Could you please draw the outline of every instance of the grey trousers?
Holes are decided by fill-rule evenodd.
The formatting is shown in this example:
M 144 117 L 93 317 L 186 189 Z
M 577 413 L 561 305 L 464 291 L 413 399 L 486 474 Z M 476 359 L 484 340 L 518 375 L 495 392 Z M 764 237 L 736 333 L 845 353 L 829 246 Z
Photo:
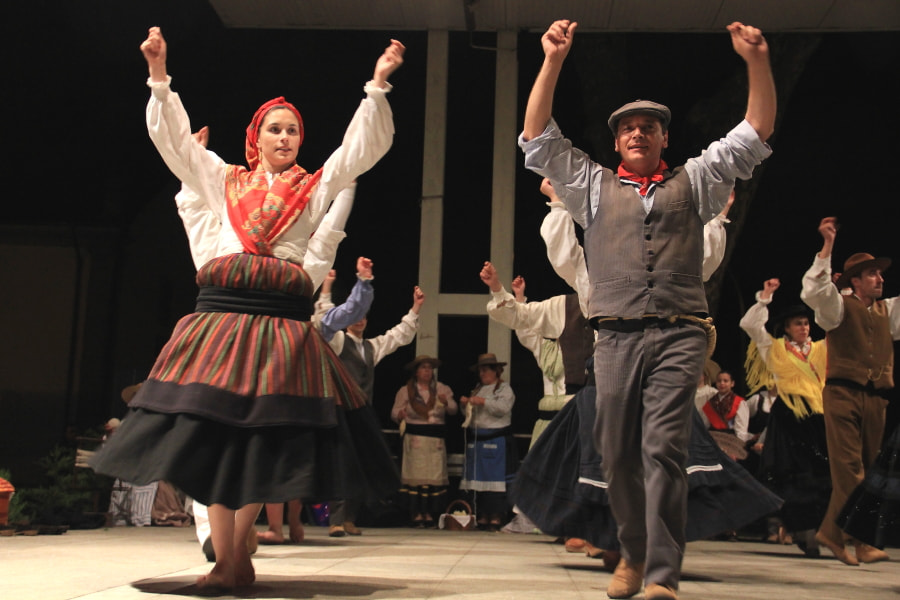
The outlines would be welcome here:
M 359 499 L 346 499 L 342 500 L 331 500 L 328 502 L 329 506 L 329 526 L 342 525 L 346 520 L 355 523 L 357 515 L 362 503 Z
M 684 551 L 688 485 L 685 472 L 694 406 L 694 395 L 705 361 L 707 342 L 706 333 L 698 326 L 681 324 L 667 328 L 650 327 L 642 331 L 626 333 L 600 330 L 594 353 L 594 365 L 597 388 L 597 420 L 594 427 L 595 442 L 602 457 L 602 466 L 607 479 L 610 507 L 618 525 L 618 536 L 623 557 L 631 563 L 645 563 L 645 582 L 678 588 Z

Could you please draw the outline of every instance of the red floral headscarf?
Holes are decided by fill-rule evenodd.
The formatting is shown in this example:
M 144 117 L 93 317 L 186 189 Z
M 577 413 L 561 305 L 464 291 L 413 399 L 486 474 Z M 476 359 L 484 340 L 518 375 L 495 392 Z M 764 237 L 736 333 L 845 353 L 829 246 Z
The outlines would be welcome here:
M 259 155 L 257 145 L 259 134 L 259 130 L 266 115 L 272 110 L 276 108 L 282 108 L 290 110 L 296 116 L 299 126 L 299 134 L 300 138 L 299 145 L 302 145 L 304 137 L 304 127 L 302 117 L 294 105 L 288 102 L 282 97 L 277 97 L 265 103 L 258 108 L 246 130 L 245 150 L 245 154 L 250 171 L 255 169 L 259 161 Z
M 322 168 L 312 175 L 296 164 L 276 176 L 274 183 L 269 187 L 266 172 L 261 165 L 257 145 L 260 127 L 267 113 L 274 108 L 284 108 L 292 111 L 298 120 L 300 131 L 300 143 L 302 144 L 304 133 L 302 117 L 297 109 L 280 96 L 267 102 L 258 108 L 246 130 L 245 153 L 249 168 L 229 164 L 226 174 L 226 202 L 230 220 L 246 252 L 271 256 L 273 244 L 300 216 L 308 203 L 313 190 L 322 175 Z

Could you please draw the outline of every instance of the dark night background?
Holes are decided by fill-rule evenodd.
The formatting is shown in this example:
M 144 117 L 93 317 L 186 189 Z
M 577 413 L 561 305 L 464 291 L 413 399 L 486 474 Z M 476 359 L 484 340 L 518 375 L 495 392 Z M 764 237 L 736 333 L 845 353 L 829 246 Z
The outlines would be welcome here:
M 0 464 L 26 475 L 32 460 L 62 439 L 67 426 L 83 429 L 124 413 L 120 389 L 143 379 L 177 319 L 194 307 L 193 267 L 172 198 L 178 187 L 147 138 L 144 121 L 146 65 L 138 49 L 150 25 L 160 25 L 169 45 L 168 69 L 196 128 L 210 125 L 210 147 L 230 162 L 243 162 L 243 129 L 258 104 L 282 94 L 299 107 L 307 130 L 299 162 L 310 170 L 318 167 L 339 142 L 380 52 L 394 36 L 407 45 L 406 64 L 390 79 L 397 135 L 390 154 L 360 180 L 357 199 L 338 258 L 338 296 L 350 289 L 356 256 L 367 255 L 375 261 L 377 295 L 367 333 L 377 335 L 395 324 L 409 307 L 417 279 L 427 33 L 270 30 L 227 30 L 204 0 L 54 2 L 46 0 L 6 7 L 2 36 L 4 73 L 0 93 L 4 127 L 3 179 L 7 186 L 0 224 L 0 328 Z M 897 258 L 896 143 L 900 137 L 894 81 L 900 65 L 900 33 L 823 33 L 808 61 L 792 64 L 789 56 L 775 56 L 775 40 L 811 34 L 769 34 L 776 69 L 799 69 L 791 95 L 783 98 L 773 148 L 739 228 L 729 229 L 730 256 L 720 275 L 721 293 L 717 309 L 720 343 L 715 358 L 723 367 L 740 370 L 747 341 L 736 324 L 765 278 L 782 278 L 775 307 L 797 302 L 801 277 L 822 244 L 816 228 L 822 216 L 837 215 L 842 223 L 835 250 L 835 269 L 857 250 Z M 607 99 L 586 97 L 588 71 L 576 61 L 580 37 L 562 75 L 554 112 L 565 133 L 599 160 L 612 163 L 612 134 L 594 131 L 587 115 L 596 101 L 603 105 L 602 123 L 610 111 L 631 98 L 649 97 L 670 105 L 674 114 L 666 160 L 676 166 L 700 149 L 682 143 L 693 104 L 743 68 L 723 34 L 609 34 L 627 60 L 596 68 L 620 83 Z M 471 47 L 493 45 L 494 35 L 451 32 L 442 288 L 425 293 L 485 293 L 477 274 L 489 250 L 494 53 Z M 523 170 L 518 158 L 514 273 L 500 274 L 506 285 L 515 273 L 527 277 L 529 298 L 537 300 L 568 291 L 549 269 L 537 231 L 545 212 L 536 176 Z M 442 380 L 463 396 L 474 382 L 467 368 L 486 347 L 485 318 L 443 317 L 440 322 Z M 513 342 L 516 429 L 530 432 L 541 377 L 530 355 Z M 403 365 L 415 355 L 415 342 L 384 360 L 377 370 L 376 405 L 384 416 L 406 376 Z M 519 118 L 542 56 L 537 32 L 519 35 Z M 900 285 L 889 270 L 885 295 L 897 295 Z

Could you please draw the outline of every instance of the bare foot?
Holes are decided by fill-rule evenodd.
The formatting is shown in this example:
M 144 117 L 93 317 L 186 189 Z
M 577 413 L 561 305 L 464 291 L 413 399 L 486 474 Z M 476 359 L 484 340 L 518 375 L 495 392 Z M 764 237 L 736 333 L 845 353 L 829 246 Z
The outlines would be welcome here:
M 289 537 L 291 542 L 296 543 L 300 543 L 304 541 L 305 535 L 305 531 L 303 526 L 300 522 L 289 526 Z
M 249 586 L 255 582 L 255 570 L 249 556 L 242 558 L 236 558 L 235 577 L 234 583 L 236 587 Z
M 284 544 L 285 539 L 282 533 L 269 530 L 257 533 L 257 539 L 259 544 L 269 545 L 280 544 Z
M 219 589 L 228 590 L 235 587 L 235 573 L 233 569 L 227 567 L 221 566 L 217 563 L 209 573 L 198 578 L 195 583 L 198 588 L 203 589 Z
M 258 533 L 254 527 L 251 527 L 248 532 L 246 543 L 247 549 L 249 554 L 254 554 L 257 552 L 259 540 L 258 539 Z

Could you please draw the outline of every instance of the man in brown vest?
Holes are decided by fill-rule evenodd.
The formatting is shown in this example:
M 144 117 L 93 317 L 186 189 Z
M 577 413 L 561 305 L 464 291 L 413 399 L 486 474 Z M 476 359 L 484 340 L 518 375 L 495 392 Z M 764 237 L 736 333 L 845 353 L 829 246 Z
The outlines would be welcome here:
M 548 178 L 572 218 L 584 228 L 590 291 L 588 315 L 598 334 L 594 357 L 598 409 L 594 432 L 602 456 L 611 508 L 617 524 L 622 556 L 606 591 L 610 598 L 629 598 L 639 592 L 646 578 L 645 600 L 676 599 L 686 539 L 687 485 L 686 466 L 696 385 L 702 371 L 707 350 L 707 305 L 702 282 L 703 226 L 724 208 L 736 178 L 746 179 L 770 151 L 765 142 L 774 130 L 776 98 L 766 41 L 759 30 L 736 22 L 728 26 L 734 51 L 746 62 L 749 92 L 745 120 L 682 168 L 669 170 L 661 156 L 668 143 L 669 108 L 646 100 L 629 103 L 614 112 L 608 120 L 621 161 L 617 171 L 597 164 L 564 137 L 551 114 L 556 85 L 578 23 L 562 20 L 554 22 L 541 39 L 545 59 L 529 96 L 520 143 L 525 155 L 525 166 Z
M 887 258 L 877 258 L 865 253 L 854 254 L 845 261 L 843 271 L 833 284 L 831 273 L 831 254 L 837 230 L 835 217 L 822 219 L 819 229 L 825 243 L 804 277 L 801 299 L 815 311 L 815 322 L 825 330 L 828 353 L 823 402 L 832 485 L 832 493 L 827 512 L 816 536 L 817 541 L 829 548 L 839 560 L 849 565 L 889 560 L 885 552 L 851 538 L 839 529 L 836 520 L 850 494 L 864 479 L 866 469 L 875 459 L 879 451 L 885 423 L 886 393 L 893 385 L 893 340 L 900 339 L 900 317 L 895 298 L 882 300 L 883 272 L 892 262 Z M 855 557 L 846 550 L 848 544 L 855 547 Z M 841 294 L 843 288 L 852 288 L 852 294 Z

